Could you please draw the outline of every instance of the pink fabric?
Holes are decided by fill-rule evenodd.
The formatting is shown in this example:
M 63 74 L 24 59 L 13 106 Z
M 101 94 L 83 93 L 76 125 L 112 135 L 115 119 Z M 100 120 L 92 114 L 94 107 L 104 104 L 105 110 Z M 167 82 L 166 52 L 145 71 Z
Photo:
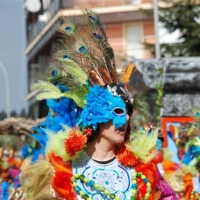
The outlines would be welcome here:
M 178 200 L 178 199 L 175 193 L 169 185 L 164 179 L 160 173 L 158 169 L 157 171 L 157 175 L 159 178 L 158 187 L 157 185 L 158 190 L 162 191 L 161 192 L 161 196 L 160 200 Z
M 21 172 L 19 169 L 12 167 L 10 169 L 9 167 L 8 174 L 12 179 L 14 179 L 19 176 L 19 175 Z

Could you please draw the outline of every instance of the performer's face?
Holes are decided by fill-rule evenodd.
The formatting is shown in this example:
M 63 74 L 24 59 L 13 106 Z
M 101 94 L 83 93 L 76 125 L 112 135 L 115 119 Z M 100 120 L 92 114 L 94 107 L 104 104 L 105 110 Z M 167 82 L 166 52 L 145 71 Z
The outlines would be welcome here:
M 130 118 L 130 116 L 128 115 L 126 115 L 126 123 L 122 126 L 118 128 L 116 128 L 113 124 L 112 120 L 106 123 L 103 123 L 99 124 L 99 133 L 100 131 L 99 138 L 101 140 L 105 140 L 112 144 L 120 144 L 124 142 L 126 132 Z

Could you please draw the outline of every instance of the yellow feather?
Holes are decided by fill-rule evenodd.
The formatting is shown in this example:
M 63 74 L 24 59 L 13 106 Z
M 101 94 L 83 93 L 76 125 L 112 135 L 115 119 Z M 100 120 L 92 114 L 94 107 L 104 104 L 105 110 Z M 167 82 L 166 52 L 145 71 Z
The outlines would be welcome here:
M 123 69 L 120 75 L 121 75 L 121 77 L 124 83 L 128 83 L 132 74 L 132 73 L 136 71 L 135 65 L 136 64 L 133 63 L 129 64 L 123 68 Z
M 70 129 L 70 128 L 64 125 L 63 126 L 63 130 L 61 130 L 56 133 L 52 132 L 54 131 L 46 130 L 47 137 L 48 135 L 48 140 L 47 140 L 45 152 L 47 156 L 52 153 L 55 153 L 55 155 L 59 156 L 65 161 L 71 160 L 70 159 L 70 157 L 65 150 L 65 138 L 67 138 L 68 133 Z
M 145 163 L 149 162 L 156 154 L 156 143 L 158 135 L 158 129 L 154 129 L 156 130 L 152 130 L 151 134 L 148 133 L 148 131 L 142 130 L 132 133 L 131 136 L 130 144 L 126 146 L 128 146 L 128 147 L 134 154 L 136 156 Z

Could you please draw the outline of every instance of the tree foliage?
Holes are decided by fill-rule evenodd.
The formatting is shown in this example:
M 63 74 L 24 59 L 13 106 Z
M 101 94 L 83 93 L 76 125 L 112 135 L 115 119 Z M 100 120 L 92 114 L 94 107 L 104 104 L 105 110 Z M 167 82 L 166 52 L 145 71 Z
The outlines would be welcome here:
M 18 113 L 14 110 L 13 109 L 10 113 L 10 117 L 18 117 L 27 118 L 28 114 L 27 114 L 25 109 L 23 107 L 20 113 Z M 5 111 L 1 111 L 0 114 L 0 121 L 6 119 L 7 117 L 7 113 Z
M 159 8 L 159 21 L 162 23 L 163 27 L 167 29 L 170 34 L 178 30 L 180 33 L 179 37 L 176 43 L 170 44 L 161 44 L 160 49 L 161 47 L 161 53 L 162 57 L 169 56 L 175 56 L 173 57 L 182 56 L 200 56 L 200 0 L 179 0 L 175 1 L 169 0 L 162 0 L 163 3 L 165 3 L 165 6 Z M 155 55 L 154 45 L 152 44 L 145 43 L 146 48 L 148 48 Z

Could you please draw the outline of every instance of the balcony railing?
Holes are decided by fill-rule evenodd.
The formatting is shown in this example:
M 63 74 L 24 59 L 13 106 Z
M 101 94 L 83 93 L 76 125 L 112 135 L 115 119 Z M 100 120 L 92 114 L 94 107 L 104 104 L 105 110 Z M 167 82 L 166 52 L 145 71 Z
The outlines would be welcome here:
M 28 44 L 32 41 L 45 26 L 53 17 L 56 13 L 61 7 L 61 1 L 55 0 L 51 0 L 51 3 L 49 5 L 41 15 L 38 15 L 38 20 L 34 23 L 29 23 L 28 26 L 28 32 L 27 36 Z

